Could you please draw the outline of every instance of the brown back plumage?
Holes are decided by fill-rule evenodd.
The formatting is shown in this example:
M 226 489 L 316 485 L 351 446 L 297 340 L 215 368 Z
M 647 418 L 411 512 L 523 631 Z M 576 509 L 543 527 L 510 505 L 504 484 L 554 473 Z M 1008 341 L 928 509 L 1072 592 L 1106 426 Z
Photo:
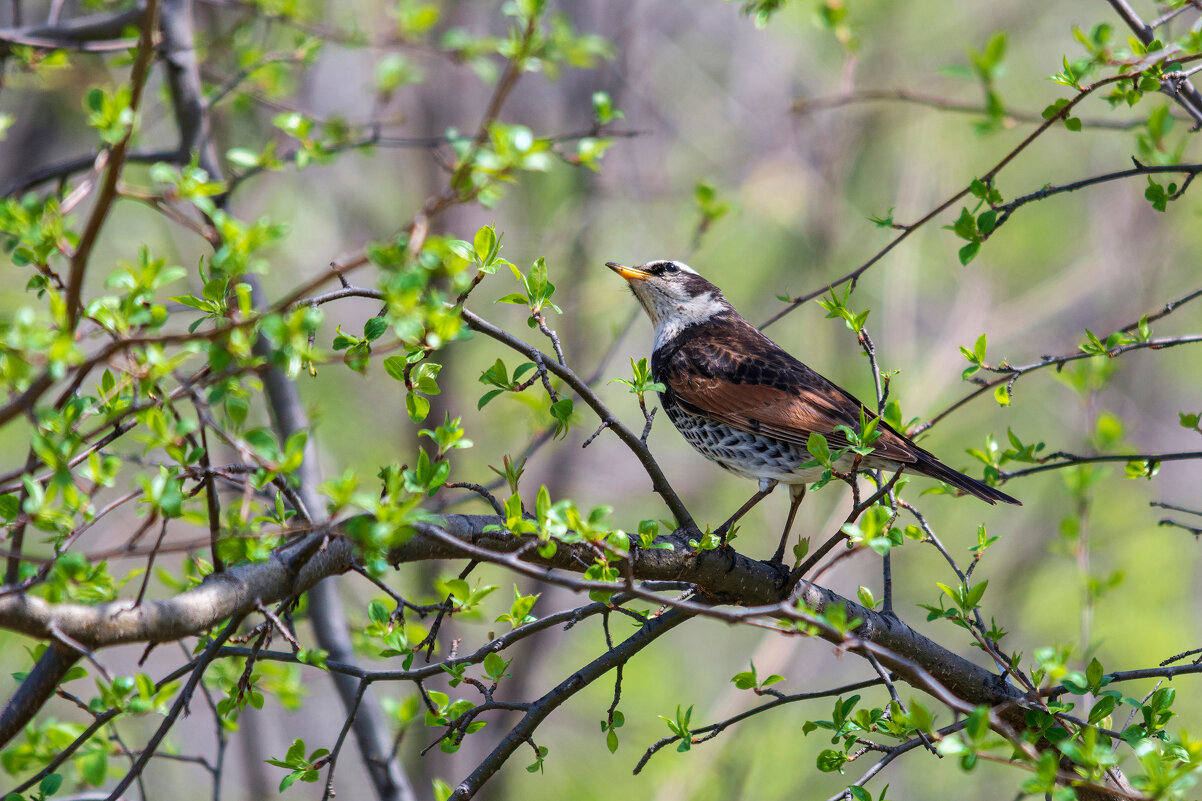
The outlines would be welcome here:
M 804 446 L 812 432 L 824 434 L 833 449 L 848 445 L 846 437 L 834 429 L 841 424 L 857 431 L 862 408 L 868 418 L 876 418 L 859 400 L 787 353 L 731 309 L 704 323 L 687 327 L 655 351 L 652 362 L 654 379 L 665 384 L 666 393 L 692 413 L 706 415 L 742 431 L 762 434 Z M 872 456 L 940 480 L 990 503 L 998 501 L 1021 505 L 1017 500 L 973 478 L 952 469 L 881 420 Z

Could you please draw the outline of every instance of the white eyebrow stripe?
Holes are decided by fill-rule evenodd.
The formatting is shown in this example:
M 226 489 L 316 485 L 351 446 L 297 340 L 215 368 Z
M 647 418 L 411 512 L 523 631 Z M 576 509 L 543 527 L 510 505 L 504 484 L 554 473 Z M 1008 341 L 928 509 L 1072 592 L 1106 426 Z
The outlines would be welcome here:
M 699 275 L 697 271 L 684 262 L 666 259 L 656 259 L 647 262 L 643 265 L 643 269 L 649 269 L 657 265 L 675 265 L 680 272 Z

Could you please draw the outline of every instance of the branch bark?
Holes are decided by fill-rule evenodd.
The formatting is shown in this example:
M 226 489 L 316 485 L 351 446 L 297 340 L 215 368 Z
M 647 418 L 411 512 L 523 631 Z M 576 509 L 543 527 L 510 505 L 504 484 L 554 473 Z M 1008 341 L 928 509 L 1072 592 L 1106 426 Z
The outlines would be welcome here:
M 0 29 L 0 58 L 8 54 L 12 44 L 26 44 L 38 47 L 55 48 L 77 48 L 89 43 L 120 39 L 129 27 L 138 25 L 143 18 L 147 7 L 143 4 L 133 9 L 114 13 L 102 13 L 84 16 L 53 24 L 40 24 Z
M 200 586 L 172 598 L 146 601 L 136 607 L 128 600 L 99 605 L 53 604 L 25 594 L 0 597 L 0 627 L 49 641 L 56 630 L 92 649 L 133 642 L 165 642 L 204 632 L 228 617 L 249 614 L 258 603 L 271 604 L 307 590 L 323 579 L 350 570 L 353 559 L 353 543 L 332 531 L 316 531 L 277 551 L 269 561 L 244 565 L 207 577 Z M 630 559 L 631 574 L 638 580 L 687 581 L 715 603 L 770 609 L 779 606 L 783 577 L 776 567 L 732 552 L 730 556 L 713 551 L 693 553 L 685 543 L 688 532 L 681 530 L 667 538 L 674 548 L 639 550 Z M 865 620 L 855 636 L 895 652 L 916 663 L 968 704 L 1020 701 L 1022 694 L 987 670 L 938 645 L 895 618 L 881 615 L 818 585 L 803 583 L 802 597 L 808 607 L 818 612 L 834 604 L 846 607 L 847 615 Z M 589 547 L 562 545 L 549 560 L 524 550 L 529 540 L 503 532 L 484 532 L 485 527 L 504 523 L 500 516 L 446 515 L 438 528 L 449 540 L 419 532 L 389 555 L 395 563 L 464 557 L 454 540 L 501 556 L 520 550 L 523 563 L 581 573 L 596 555 Z M 904 678 L 915 675 L 911 664 L 890 664 L 887 658 L 881 661 Z M 0 730 L 0 744 L 15 734 L 15 730 Z M 317 548 L 326 536 L 331 537 L 326 547 Z

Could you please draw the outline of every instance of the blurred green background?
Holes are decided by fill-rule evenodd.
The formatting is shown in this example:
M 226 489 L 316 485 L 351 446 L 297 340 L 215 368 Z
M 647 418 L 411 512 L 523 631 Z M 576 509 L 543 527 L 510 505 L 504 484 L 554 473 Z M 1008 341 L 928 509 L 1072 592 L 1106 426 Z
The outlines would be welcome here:
M 484 223 L 504 232 L 504 256 L 524 268 L 545 256 L 563 313 L 551 320 L 577 373 L 589 376 L 606 357 L 604 377 L 628 376 L 628 361 L 649 353 L 650 328 L 605 261 L 685 260 L 717 284 L 746 318 L 760 322 L 781 308 L 777 295 L 809 293 L 860 265 L 896 234 L 869 221 L 875 215 L 913 222 L 996 163 L 1034 128 L 1011 117 L 982 133 L 983 117 L 888 101 L 798 111 L 794 104 L 856 91 L 904 89 L 971 105 L 984 102 L 980 82 L 959 75 L 996 32 L 1006 32 L 1004 67 L 995 84 L 1008 112 L 1034 114 L 1068 91 L 1046 79 L 1080 51 L 1071 29 L 1118 21 L 1104 2 L 900 3 L 848 0 L 851 50 L 816 19 L 816 2 L 791 2 L 762 29 L 730 2 L 576 1 L 558 4 L 577 30 L 610 40 L 613 54 L 594 68 L 524 77 L 500 117 L 544 136 L 588 130 L 593 92 L 607 91 L 626 115 L 598 173 L 565 165 L 524 177 L 495 208 L 461 207 L 442 218 L 437 231 L 468 239 Z M 1141 178 L 1056 197 L 1019 210 L 966 268 L 958 264 L 953 211 L 921 229 L 863 276 L 848 304 L 871 311 L 867 326 L 906 418 L 928 419 L 968 392 L 959 347 L 988 334 L 988 361 L 1023 364 L 1076 351 L 1086 329 L 1106 334 L 1197 288 L 1202 228 L 1192 193 L 1159 214 L 1144 198 Z M 1068 647 L 1078 669 L 1096 655 L 1109 670 L 1147 667 L 1198 644 L 1197 545 L 1185 531 L 1160 527 L 1150 500 L 1198 507 L 1202 466 L 1168 463 L 1152 481 L 1123 479 L 1123 464 L 1103 467 L 1083 501 L 1069 492 L 1061 470 L 1007 484 L 1023 508 L 992 508 L 966 498 L 922 496 L 920 505 L 951 552 L 967 563 L 979 524 L 1001 538 L 975 574 L 990 580 L 984 611 L 1010 632 L 1002 647 L 1029 655 L 1040 646 Z M 669 732 L 657 716 L 694 704 L 693 724 L 715 722 L 759 701 L 728 681 L 752 659 L 761 675 L 782 673 L 788 693 L 871 677 L 869 666 L 824 644 L 697 620 L 639 656 L 625 671 L 621 748 L 610 756 L 598 724 L 611 700 L 612 682 L 600 681 L 554 714 L 535 739 L 550 748 L 544 775 L 527 774 L 521 752 L 483 792 L 482 798 L 826 799 L 856 777 L 869 758 L 849 766 L 847 776 L 820 774 L 813 762 L 827 740 L 800 734 L 803 719 L 829 717 L 829 701 L 770 711 L 683 755 L 667 748 L 636 778 L 630 771 L 646 747 Z M 921 443 L 955 467 L 981 472 L 965 452 L 1007 432 L 1077 454 L 1096 449 L 1099 419 L 1122 422 L 1111 453 L 1197 450 L 1199 438 L 1178 425 L 1177 413 L 1202 407 L 1202 378 L 1196 346 L 1125 355 L 1101 388 L 1082 394 L 1049 369 L 1021 379 L 1007 409 L 983 395 L 933 429 Z M 312 69 L 285 73 L 294 90 L 283 102 L 247 95 L 218 118 L 218 148 L 259 147 L 281 107 L 358 122 L 384 118 L 389 135 L 416 137 L 475 130 L 492 85 L 433 48 L 392 43 L 362 47 L 329 41 Z M 270 255 L 269 293 L 276 298 L 366 241 L 389 237 L 447 177 L 424 149 L 380 148 L 248 181 L 233 198 L 235 215 L 286 221 L 292 232 Z M 327 476 L 404 459 L 417 445 L 398 386 L 376 363 L 362 379 L 338 368 L 302 380 Z M 582 411 L 571 433 L 530 458 L 523 487 L 531 496 L 540 484 L 585 508 L 609 504 L 618 527 L 667 516 L 633 456 L 610 434 L 581 449 L 595 422 Z M 0 106 L 16 119 L 0 149 L 7 178 L 90 148 L 79 99 L 88 86 L 125 75 L 95 58 L 40 77 L 10 76 Z M 478 337 L 447 350 L 433 416 L 461 416 L 475 447 L 455 455 L 452 479 L 485 483 L 504 454 L 520 454 L 547 418 L 508 396 L 477 412 L 478 374 L 505 351 Z M 995 185 L 1006 198 L 1128 166 L 1147 130 L 1093 128 L 1091 120 L 1138 121 L 1168 99 L 1149 95 L 1139 107 L 1111 109 L 1099 96 L 1080 106 L 1085 131 L 1051 130 L 1002 173 Z M 307 671 L 304 709 L 244 716 L 222 796 L 247 800 L 273 794 L 282 772 L 261 764 L 298 736 L 328 746 L 343 716 L 325 676 Z M 846 327 L 809 302 L 768 330 L 785 349 L 865 399 L 873 393 L 869 365 Z M 650 445 L 698 521 L 717 525 L 755 489 L 698 457 L 663 418 L 656 421 Z M 871 785 L 894 799 L 1012 797 L 1022 776 L 987 764 L 966 777 L 955 765 L 915 752 Z M 605 648 L 595 620 L 523 644 L 499 698 L 535 698 Z M 980 659 L 959 628 L 925 624 L 918 603 L 938 603 L 935 582 L 954 578 L 934 549 L 910 543 L 894 554 L 896 609 L 903 619 L 959 652 Z M 132 258 L 140 241 L 178 265 L 194 266 L 204 244 L 145 207 L 124 202 L 100 243 L 96 264 Z M 416 756 L 437 734 L 416 724 L 401 739 L 404 764 L 424 798 L 435 775 L 455 785 L 487 751 L 507 719 L 500 715 L 454 755 Z M 407 4 L 357 2 L 295 7 L 300 29 L 358 31 L 383 43 Z M 263 13 L 250 5 L 197 3 L 207 81 L 231 74 L 217 44 L 237 15 Z M 768 557 L 787 508 L 783 494 L 769 498 L 747 519 L 735 547 L 753 557 Z M 468 308 L 536 343 L 522 309 L 490 302 L 514 288 L 511 275 L 497 273 L 474 294 Z M 440 2 L 437 31 L 504 32 L 499 2 Z M 806 500 L 795 529 L 825 540 L 845 515 L 850 494 L 833 484 Z M 824 580 L 848 597 L 862 584 L 880 594 L 880 559 L 868 551 L 844 562 Z M 460 564 L 406 566 L 391 583 L 413 601 L 433 601 L 433 579 L 453 577 Z M 372 86 L 382 60 L 401 52 L 424 81 L 400 87 L 383 106 Z M 146 775 L 156 797 L 201 786 L 195 766 L 163 761 Z M 327 328 L 359 331 L 377 304 L 356 301 L 327 305 Z M 697 183 L 709 183 L 732 210 L 698 237 Z M 212 724 L 196 714 L 170 735 L 182 752 L 211 748 Z M 642 424 L 634 396 L 602 380 L 598 389 L 632 429 Z M 1202 316 L 1197 304 L 1152 327 L 1158 337 L 1198 331 Z M 143 130 L 144 146 L 173 143 L 174 127 L 160 102 Z M 336 775 L 342 798 L 368 797 L 360 766 L 348 760 Z M 21 639 L 0 633 L 0 674 L 27 667 Z M 543 591 L 535 615 L 571 606 L 579 598 L 522 580 L 523 591 Z M 365 622 L 369 584 L 343 580 L 355 622 Z M 451 624 L 470 650 L 493 628 L 485 619 Z M 9 265 L 3 308 L 21 304 L 23 279 Z M 514 578 L 496 570 L 482 572 L 507 605 Z M 1180 712 L 1195 731 L 1202 701 L 1183 691 Z M 286 21 L 244 23 L 266 38 L 291 30 Z M 1165 145 L 1197 150 L 1180 120 Z M 134 743 L 147 737 L 154 720 L 125 724 Z M 14 462 L 25 446 L 11 429 L 3 440 Z M 376 685 L 381 695 L 411 696 L 410 688 Z M 1090 583 L 1110 587 L 1088 605 Z M 140 648 L 110 658 L 132 664 Z M 1078 361 L 1064 375 L 1096 369 Z M 907 498 L 931 484 L 916 478 Z M 150 97 L 165 96 L 157 76 Z

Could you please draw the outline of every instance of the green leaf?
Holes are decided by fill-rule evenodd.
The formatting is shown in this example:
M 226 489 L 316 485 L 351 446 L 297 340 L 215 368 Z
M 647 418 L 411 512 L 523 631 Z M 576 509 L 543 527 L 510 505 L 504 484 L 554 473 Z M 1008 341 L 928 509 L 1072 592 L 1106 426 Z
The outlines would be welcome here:
M 408 362 L 407 358 L 399 354 L 395 354 L 384 359 L 383 365 L 388 375 L 396 380 L 403 382 L 405 377 L 404 373 Z
M 965 266 L 974 260 L 980 250 L 981 246 L 981 242 L 970 242 L 959 249 L 958 256 L 961 265 Z
M 371 621 L 382 625 L 386 625 L 390 618 L 389 610 L 384 602 L 377 600 L 372 600 L 368 607 L 369 617 Z
M 976 607 L 980 602 L 986 590 L 988 584 L 988 580 L 983 580 L 971 588 L 967 594 L 967 599 L 969 607 Z
M 504 675 L 509 663 L 498 654 L 494 652 L 490 652 L 483 660 L 483 667 L 487 675 L 495 681 L 499 681 Z
M 384 317 L 372 317 L 365 322 L 364 329 L 364 337 L 369 341 L 373 341 L 381 337 L 388 330 L 388 324 Z
M 744 690 L 751 689 L 757 686 L 757 678 L 754 668 L 753 664 L 751 671 L 744 671 L 736 674 L 731 678 L 731 682 L 734 683 L 737 689 Z
M 838 771 L 842 774 L 844 765 L 848 760 L 846 755 L 841 752 L 830 749 L 824 749 L 818 756 L 816 761 L 818 769 L 823 772 L 831 772 Z
M 260 155 L 252 150 L 244 148 L 232 148 L 226 151 L 226 158 L 232 166 L 248 169 L 256 167 L 260 164 Z
M 572 414 L 574 406 L 572 399 L 568 398 L 562 398 L 552 404 L 550 409 L 552 416 L 557 420 L 557 435 L 566 435 L 569 427 L 569 420 Z
M 306 664 L 325 670 L 329 652 L 321 649 L 301 649 L 296 655 L 299 662 Z
M 831 455 L 828 443 L 824 435 L 817 432 L 812 432 L 807 439 L 807 451 L 822 465 L 829 465 Z
M 425 397 L 412 391 L 407 393 L 406 398 L 406 409 L 410 419 L 416 422 L 421 422 L 428 416 L 430 408 L 430 401 Z
M 473 245 L 476 257 L 482 264 L 488 262 L 495 254 L 495 250 L 497 246 L 497 236 L 494 228 L 490 226 L 483 226 L 477 230 L 474 239 Z
M 491 390 L 485 393 L 480 399 L 478 403 L 478 410 L 481 409 L 497 396 L 503 393 L 505 391 L 497 388 L 496 390 Z
M 89 785 L 98 786 L 103 784 L 107 776 L 108 762 L 108 756 L 106 752 L 100 749 L 88 753 L 76 760 L 76 765 L 80 771 L 81 776 Z

